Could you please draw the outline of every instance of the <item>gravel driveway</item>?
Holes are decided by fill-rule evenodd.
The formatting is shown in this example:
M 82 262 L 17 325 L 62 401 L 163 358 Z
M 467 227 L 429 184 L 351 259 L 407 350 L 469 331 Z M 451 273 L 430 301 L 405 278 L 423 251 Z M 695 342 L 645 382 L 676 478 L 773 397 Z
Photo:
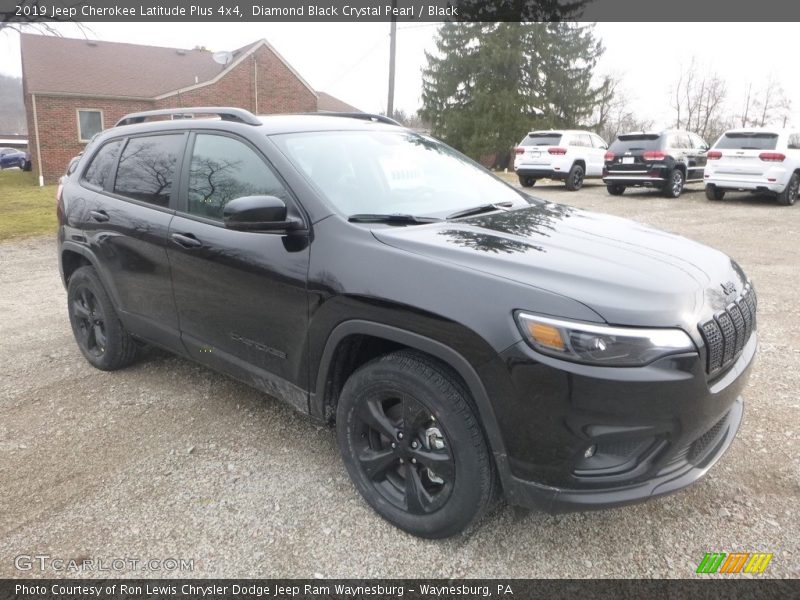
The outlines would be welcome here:
M 226 577 L 593 577 L 690 577 L 706 551 L 764 551 L 776 554 L 763 576 L 800 577 L 800 452 L 800 304 L 797 291 L 800 268 L 800 206 L 786 208 L 745 195 L 727 195 L 724 202 L 710 203 L 696 186 L 674 201 L 650 192 L 611 197 L 595 182 L 580 192 L 567 193 L 562 185 L 537 185 L 533 192 L 553 201 L 629 217 L 710 244 L 732 255 L 757 284 L 760 302 L 760 355 L 745 392 L 746 416 L 740 434 L 726 455 L 701 482 L 680 493 L 641 505 L 597 512 L 552 516 L 502 506 L 471 536 L 436 542 L 418 540 L 387 525 L 365 505 L 352 487 L 339 458 L 333 430 L 318 425 L 269 397 L 188 361 L 154 351 L 125 372 L 105 373 L 90 368 L 73 341 L 65 309 L 65 294 L 57 272 L 55 240 L 48 238 L 0 244 L 0 561 L 0 577 L 58 575 L 56 571 L 18 571 L 14 557 L 40 554 L 59 559 L 193 559 L 194 571 L 120 571 L 124 575 Z

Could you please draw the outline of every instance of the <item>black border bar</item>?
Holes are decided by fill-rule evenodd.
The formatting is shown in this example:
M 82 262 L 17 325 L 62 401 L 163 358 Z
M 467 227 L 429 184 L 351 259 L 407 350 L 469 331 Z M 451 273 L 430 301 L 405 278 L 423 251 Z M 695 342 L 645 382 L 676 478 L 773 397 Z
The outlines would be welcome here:
M 248 600 L 290 599 L 295 600 L 350 600 L 354 599 L 393 600 L 400 598 L 411 600 L 476 599 L 497 600 L 574 600 L 578 598 L 621 600 L 632 598 L 660 599 L 689 598 L 696 600 L 710 599 L 791 598 L 800 596 L 800 580 L 720 578 L 699 576 L 694 579 L 655 580 L 525 579 L 411 580 L 378 579 L 372 580 L 316 579 L 216 579 L 82 579 L 0 580 L 0 599 L 31 600 Z
M 127 22 L 373 22 L 396 20 L 400 22 L 499 22 L 567 21 L 600 22 L 775 22 L 800 21 L 800 3 L 790 0 L 760 0 L 756 2 L 736 2 L 731 0 L 151 0 L 0 0 L 0 19 L 4 22 L 52 22 L 63 21 L 96 22 L 110 21 Z

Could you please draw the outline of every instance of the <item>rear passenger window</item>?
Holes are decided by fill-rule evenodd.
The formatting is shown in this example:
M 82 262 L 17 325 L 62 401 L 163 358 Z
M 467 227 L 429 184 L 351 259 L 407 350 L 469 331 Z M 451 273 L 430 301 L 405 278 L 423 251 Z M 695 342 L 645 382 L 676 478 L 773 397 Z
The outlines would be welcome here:
M 114 192 L 126 197 L 164 207 L 168 206 L 178 158 L 183 146 L 184 134 L 174 134 L 131 138 L 125 148 L 120 159 L 114 186 Z
M 587 134 L 574 134 L 571 141 L 570 146 L 586 147 L 592 147 L 591 137 Z
M 103 189 L 110 178 L 122 145 L 122 140 L 115 140 L 105 144 L 94 156 L 89 166 L 83 176 L 83 181 L 89 184 Z
M 287 202 L 289 197 L 287 192 L 276 176 L 255 151 L 243 143 L 229 137 L 209 134 L 198 134 L 195 139 L 190 168 L 188 196 L 188 212 L 193 215 L 222 220 L 224 206 L 233 199 L 255 195 L 273 195 Z

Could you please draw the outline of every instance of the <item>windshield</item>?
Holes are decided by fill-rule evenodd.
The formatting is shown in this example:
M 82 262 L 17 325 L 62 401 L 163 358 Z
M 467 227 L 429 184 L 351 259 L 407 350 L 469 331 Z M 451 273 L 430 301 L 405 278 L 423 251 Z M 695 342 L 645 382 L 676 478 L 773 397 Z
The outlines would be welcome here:
M 774 150 L 776 146 L 778 135 L 773 133 L 751 132 L 725 133 L 718 141 L 715 148 L 720 149 L 742 149 L 765 150 Z
M 272 138 L 286 155 L 340 213 L 346 216 L 362 214 L 392 214 L 442 216 L 479 205 L 504 203 L 527 204 L 525 197 L 456 151 L 439 142 L 411 131 L 334 131 L 281 134 Z

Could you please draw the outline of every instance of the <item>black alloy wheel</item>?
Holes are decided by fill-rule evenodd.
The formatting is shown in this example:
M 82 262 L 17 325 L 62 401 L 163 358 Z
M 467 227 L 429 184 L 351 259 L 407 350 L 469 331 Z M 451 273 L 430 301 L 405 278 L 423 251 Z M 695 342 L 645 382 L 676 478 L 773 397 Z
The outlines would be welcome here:
M 105 318 L 102 308 L 91 290 L 87 285 L 82 285 L 77 288 L 70 306 L 71 313 L 75 321 L 79 335 L 78 342 L 83 349 L 94 357 L 101 357 L 105 352 L 107 344 Z
M 98 369 L 110 371 L 119 369 L 129 365 L 134 361 L 138 352 L 137 342 L 125 329 L 119 319 L 113 304 L 94 268 L 90 266 L 79 267 L 69 278 L 67 293 L 68 313 L 74 337 L 80 350 L 89 363 Z
M 682 171 L 676 168 L 672 170 L 664 187 L 664 194 L 670 198 L 678 198 L 683 191 L 685 179 Z
M 795 204 L 800 190 L 800 176 L 798 173 L 794 173 L 791 177 L 785 189 L 777 197 L 778 203 L 785 206 L 790 206 Z
M 618 184 L 607 184 L 607 192 L 611 195 L 618 196 L 623 194 L 626 188 L 625 186 Z
M 459 378 L 447 366 L 424 354 L 409 350 L 401 350 L 375 359 L 358 368 L 347 380 L 341 393 L 336 414 L 337 435 L 343 461 L 355 486 L 367 503 L 382 517 L 394 525 L 415 535 L 428 538 L 444 538 L 472 528 L 493 504 L 497 494 L 497 477 L 494 464 L 472 399 Z
M 582 166 L 575 164 L 570 170 L 566 182 L 566 186 L 569 191 L 576 191 L 582 188 L 584 181 L 585 172 Z
M 419 515 L 432 513 L 445 503 L 452 492 L 455 479 L 455 466 L 450 445 L 440 425 L 425 407 L 408 395 L 400 393 L 396 394 L 382 394 L 364 401 L 355 417 L 356 437 L 355 445 L 356 456 L 361 468 L 369 477 L 376 491 L 387 501 L 410 514 Z

